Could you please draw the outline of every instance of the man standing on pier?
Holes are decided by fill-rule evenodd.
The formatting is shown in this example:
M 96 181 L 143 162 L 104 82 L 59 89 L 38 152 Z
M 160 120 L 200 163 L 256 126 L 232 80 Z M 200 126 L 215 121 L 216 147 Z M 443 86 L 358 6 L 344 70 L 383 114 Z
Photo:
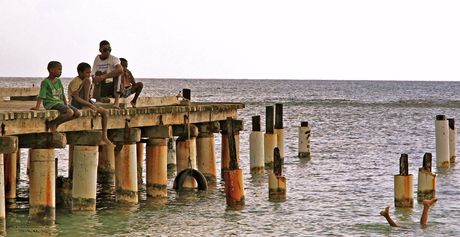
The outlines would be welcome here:
M 99 50 L 101 54 L 96 56 L 93 65 L 91 74 L 93 81 L 93 96 L 99 101 L 100 97 L 108 96 L 112 96 L 116 99 L 112 108 L 120 109 L 119 104 L 119 85 L 120 81 L 119 76 L 123 73 L 123 69 L 121 65 L 120 59 L 110 54 L 112 49 L 109 42 L 105 40 L 100 42 Z M 98 90 L 96 85 L 99 85 Z

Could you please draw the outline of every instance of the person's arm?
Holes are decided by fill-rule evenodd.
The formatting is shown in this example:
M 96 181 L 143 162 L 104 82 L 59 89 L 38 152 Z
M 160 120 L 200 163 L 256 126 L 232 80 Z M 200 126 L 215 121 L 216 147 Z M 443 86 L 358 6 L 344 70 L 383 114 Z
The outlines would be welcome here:
M 37 103 L 35 107 L 34 107 L 29 110 L 39 110 L 40 105 L 42 102 L 42 98 L 38 97 Z
M 93 79 L 93 81 L 97 84 L 108 78 L 111 78 L 116 77 L 122 74 L 123 73 L 123 69 L 121 65 L 119 64 L 118 63 L 115 67 L 115 70 L 112 71 L 106 74 L 101 75 L 99 76 L 95 76 Z
M 89 107 L 94 110 L 96 110 L 95 106 L 88 101 L 84 99 L 79 96 L 79 91 L 77 90 L 75 91 L 74 91 L 72 95 L 73 95 L 73 100 L 74 100 Z
M 130 70 L 127 69 L 128 72 L 131 77 L 131 85 L 135 85 L 136 84 L 135 79 L 132 74 Z

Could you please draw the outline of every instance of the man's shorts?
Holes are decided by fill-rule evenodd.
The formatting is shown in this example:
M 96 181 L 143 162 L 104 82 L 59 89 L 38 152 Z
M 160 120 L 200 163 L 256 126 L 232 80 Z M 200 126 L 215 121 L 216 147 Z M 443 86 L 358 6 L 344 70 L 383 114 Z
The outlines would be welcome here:
M 121 95 L 122 98 L 126 98 L 133 94 L 132 90 L 132 86 L 128 87 L 125 88 L 125 93 Z
M 67 107 L 65 104 L 58 103 L 60 104 L 57 104 L 50 109 L 57 110 L 61 113 L 60 114 L 66 113 L 68 109 L 72 109 L 75 114 L 78 110 L 77 108 L 69 104 Z

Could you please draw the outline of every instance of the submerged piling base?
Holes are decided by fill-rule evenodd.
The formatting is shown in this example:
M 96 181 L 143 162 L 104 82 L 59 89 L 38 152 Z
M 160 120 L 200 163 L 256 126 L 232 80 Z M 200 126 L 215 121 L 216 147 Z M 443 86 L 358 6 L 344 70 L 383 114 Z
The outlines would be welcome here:
M 196 141 L 197 157 L 197 167 L 200 172 L 205 176 L 208 183 L 212 184 L 216 184 L 217 182 L 215 150 L 214 141 L 214 133 L 199 133 Z
M 146 155 L 147 195 L 153 197 L 167 197 L 167 151 L 168 153 L 167 143 L 165 138 L 158 138 L 156 139 L 149 139 L 147 144 Z
M 96 200 L 97 178 L 98 154 L 98 146 L 80 146 L 74 145 L 73 161 L 74 167 L 73 177 L 72 200 L 72 210 L 96 210 Z
M 270 174 L 269 175 L 269 197 L 271 200 L 275 200 L 280 201 L 286 200 L 286 178 L 283 176 L 277 176 L 276 174 L 272 173 Z
M 264 169 L 265 164 L 264 159 L 264 135 L 262 131 L 252 131 L 250 135 L 250 142 L 249 147 L 250 145 L 250 173 L 264 173 L 265 167 Z
M 413 207 L 414 203 L 413 180 L 413 175 L 395 175 L 394 178 L 394 184 L 395 192 L 394 190 L 395 206 L 398 207 Z
M 243 204 L 245 203 L 244 187 L 243 170 L 241 169 L 238 169 L 234 170 L 227 170 L 225 173 L 225 183 L 226 197 L 227 203 L 228 205 Z
M 125 202 L 138 203 L 138 192 L 137 169 L 136 144 L 130 144 L 126 145 L 117 145 L 122 147 L 119 153 L 116 154 L 115 159 L 115 178 L 116 196 L 116 200 L 120 202 Z
M 430 200 L 435 197 L 436 187 L 436 175 L 420 167 L 418 177 L 417 199 L 418 202 L 421 202 L 426 199 Z

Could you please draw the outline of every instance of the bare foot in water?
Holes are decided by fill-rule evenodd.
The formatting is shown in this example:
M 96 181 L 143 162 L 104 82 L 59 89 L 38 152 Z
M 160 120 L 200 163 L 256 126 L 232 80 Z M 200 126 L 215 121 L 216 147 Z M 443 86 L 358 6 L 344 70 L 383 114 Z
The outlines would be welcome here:
M 438 199 L 434 198 L 430 200 L 423 200 L 424 207 L 429 208 L 430 206 L 438 201 Z
M 391 218 L 389 214 L 389 208 L 391 207 L 386 207 L 385 210 L 380 212 L 381 215 L 385 217 L 387 221 L 390 225 L 391 226 L 395 227 L 399 227 Z
M 383 217 L 388 216 L 389 216 L 389 209 L 390 207 L 389 206 L 385 208 L 385 210 L 380 212 L 380 215 L 385 216 Z
M 111 147 L 115 147 L 115 146 L 108 138 L 104 138 L 101 140 L 101 144 L 99 145 L 106 145 Z
M 136 105 L 136 103 L 132 101 L 130 103 L 133 108 L 137 108 Z

